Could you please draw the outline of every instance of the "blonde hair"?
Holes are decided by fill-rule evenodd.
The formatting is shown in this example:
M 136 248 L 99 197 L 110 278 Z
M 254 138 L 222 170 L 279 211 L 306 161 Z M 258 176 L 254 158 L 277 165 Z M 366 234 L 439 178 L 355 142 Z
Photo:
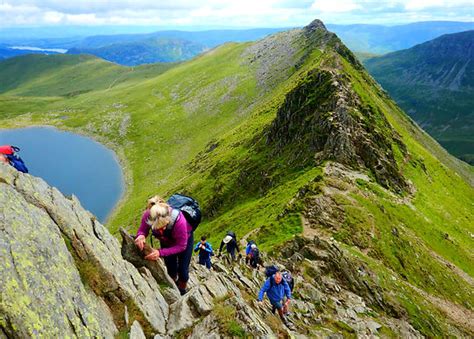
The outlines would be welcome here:
M 171 217 L 170 208 L 168 204 L 161 202 L 160 203 L 154 204 L 150 209 L 149 222 L 152 226 L 152 229 L 155 230 L 159 229 L 168 225 L 171 220 Z
M 165 200 L 159 196 L 157 195 L 155 195 L 147 200 L 147 204 L 146 207 L 147 209 L 151 209 L 151 207 L 157 204 L 161 203 L 165 203 Z

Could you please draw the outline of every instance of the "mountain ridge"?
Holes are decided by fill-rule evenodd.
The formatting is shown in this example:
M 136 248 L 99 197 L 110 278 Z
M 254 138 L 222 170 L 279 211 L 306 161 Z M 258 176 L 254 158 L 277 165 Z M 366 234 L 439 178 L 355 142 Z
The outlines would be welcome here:
M 406 50 L 391 53 L 384 56 L 368 59 L 365 63 L 371 73 L 389 92 L 410 115 L 437 140 L 455 155 L 468 162 L 472 163 L 473 153 L 472 127 L 474 123 L 474 113 L 472 109 L 474 92 L 474 64 L 473 60 L 474 50 L 474 30 L 446 35 Z

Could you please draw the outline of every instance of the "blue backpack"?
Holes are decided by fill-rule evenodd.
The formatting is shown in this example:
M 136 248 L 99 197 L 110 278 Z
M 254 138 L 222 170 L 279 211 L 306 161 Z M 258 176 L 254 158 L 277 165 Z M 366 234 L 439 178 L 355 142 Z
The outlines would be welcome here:
M 202 216 L 200 208 L 198 202 L 194 199 L 190 197 L 180 194 L 174 194 L 168 199 L 167 203 L 174 209 L 182 211 L 186 219 L 192 227 L 194 231 L 198 226 L 201 221 Z M 170 223 L 169 228 L 172 229 L 176 220 L 177 219 L 172 217 L 173 221 Z

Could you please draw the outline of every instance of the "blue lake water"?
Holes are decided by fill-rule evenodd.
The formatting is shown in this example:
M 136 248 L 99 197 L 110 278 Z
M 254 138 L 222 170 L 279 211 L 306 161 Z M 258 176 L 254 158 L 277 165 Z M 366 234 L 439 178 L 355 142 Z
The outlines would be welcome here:
M 19 155 L 25 162 L 31 174 L 42 178 L 51 185 L 57 187 L 63 194 L 68 195 L 74 194 L 81 201 L 81 205 L 94 214 L 103 223 L 119 200 L 124 190 L 124 183 L 122 170 L 113 152 L 102 145 L 89 138 L 63 131 L 50 127 L 33 127 L 28 128 L 9 130 L 0 130 L 0 145 L 13 145 L 21 148 Z

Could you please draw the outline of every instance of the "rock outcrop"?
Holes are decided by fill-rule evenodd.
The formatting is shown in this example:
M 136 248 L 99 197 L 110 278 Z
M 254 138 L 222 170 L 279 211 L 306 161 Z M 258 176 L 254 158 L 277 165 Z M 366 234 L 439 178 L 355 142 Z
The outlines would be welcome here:
M 101 336 L 110 337 L 127 327 L 125 313 L 129 314 L 130 321 L 139 320 L 147 333 L 166 333 L 166 322 L 169 316 L 169 306 L 157 287 L 157 283 L 152 284 L 129 262 L 122 258 L 119 243 L 91 214 L 83 209 L 76 197 L 66 198 L 58 190 L 47 185 L 43 180 L 17 172 L 12 167 L 1 164 L 0 169 L 0 221 L 2 262 L 7 263 L 2 265 L 1 328 L 7 335 L 21 337 L 44 336 Z
M 403 152 L 407 149 L 396 133 L 390 126 L 382 113 L 369 106 L 362 105 L 359 97 L 352 89 L 349 79 L 335 69 L 314 69 L 306 75 L 305 79 L 286 95 L 285 101 L 278 111 L 277 116 L 267 133 L 267 139 L 269 144 L 274 146 L 276 152 L 292 152 L 293 161 L 302 164 L 332 160 L 356 168 L 363 167 L 373 172 L 378 182 L 383 186 L 399 192 L 407 188 L 407 184 L 397 166 L 391 144 L 397 145 Z

